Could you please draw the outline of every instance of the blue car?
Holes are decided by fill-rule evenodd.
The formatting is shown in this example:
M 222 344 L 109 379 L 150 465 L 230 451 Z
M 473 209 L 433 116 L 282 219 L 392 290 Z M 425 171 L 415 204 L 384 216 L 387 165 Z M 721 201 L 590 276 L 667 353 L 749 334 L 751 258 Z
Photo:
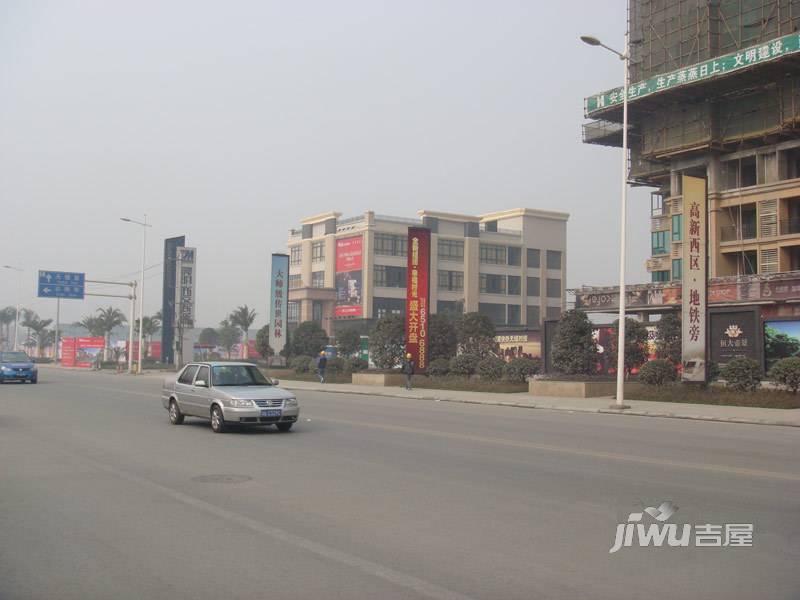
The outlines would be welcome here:
M 0 352 L 0 383 L 4 383 L 8 381 L 27 381 L 33 384 L 37 383 L 38 377 L 38 371 L 36 366 L 26 353 L 17 351 L 8 351 L 6 352 Z

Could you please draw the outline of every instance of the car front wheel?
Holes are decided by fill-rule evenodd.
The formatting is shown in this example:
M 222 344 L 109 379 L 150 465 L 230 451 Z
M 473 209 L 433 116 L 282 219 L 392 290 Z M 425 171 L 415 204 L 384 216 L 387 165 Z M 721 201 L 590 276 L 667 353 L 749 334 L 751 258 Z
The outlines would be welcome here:
M 223 433 L 225 430 L 225 423 L 223 414 L 221 408 L 215 404 L 211 411 L 211 426 L 212 430 L 216 433 Z
M 174 425 L 181 425 L 184 421 L 184 416 L 180 410 L 179 406 L 175 400 L 171 400 L 169 406 L 169 416 L 170 422 Z

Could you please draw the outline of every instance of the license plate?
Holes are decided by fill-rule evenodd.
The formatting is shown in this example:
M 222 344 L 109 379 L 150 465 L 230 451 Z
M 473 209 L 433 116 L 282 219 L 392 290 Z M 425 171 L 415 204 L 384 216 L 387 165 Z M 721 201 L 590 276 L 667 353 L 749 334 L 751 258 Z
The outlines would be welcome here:
M 281 415 L 281 410 L 279 409 L 269 409 L 267 410 L 261 410 L 261 417 L 280 417 Z

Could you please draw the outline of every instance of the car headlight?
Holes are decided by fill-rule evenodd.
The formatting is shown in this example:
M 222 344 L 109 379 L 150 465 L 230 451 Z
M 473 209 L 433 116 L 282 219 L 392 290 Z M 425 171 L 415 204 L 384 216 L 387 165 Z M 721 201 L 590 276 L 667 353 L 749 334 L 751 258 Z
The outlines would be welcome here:
M 8 367 L 4 366 L 3 365 L 0 369 L 3 372 L 12 372 L 12 369 Z
M 231 407 L 236 408 L 249 408 L 254 406 L 253 400 L 245 399 L 232 399 L 228 401 L 228 402 Z
M 289 397 L 284 400 L 284 405 L 288 407 L 291 406 L 297 406 L 297 401 L 296 397 Z

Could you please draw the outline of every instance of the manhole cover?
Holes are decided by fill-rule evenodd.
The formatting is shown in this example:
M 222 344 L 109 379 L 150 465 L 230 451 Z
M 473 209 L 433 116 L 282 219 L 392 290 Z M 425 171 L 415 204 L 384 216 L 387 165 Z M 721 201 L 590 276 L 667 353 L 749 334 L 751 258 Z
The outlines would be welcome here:
M 228 484 L 241 483 L 249 481 L 253 478 L 245 475 L 227 474 L 214 474 L 212 475 L 205 475 L 193 477 L 191 481 L 206 483 L 224 483 Z

